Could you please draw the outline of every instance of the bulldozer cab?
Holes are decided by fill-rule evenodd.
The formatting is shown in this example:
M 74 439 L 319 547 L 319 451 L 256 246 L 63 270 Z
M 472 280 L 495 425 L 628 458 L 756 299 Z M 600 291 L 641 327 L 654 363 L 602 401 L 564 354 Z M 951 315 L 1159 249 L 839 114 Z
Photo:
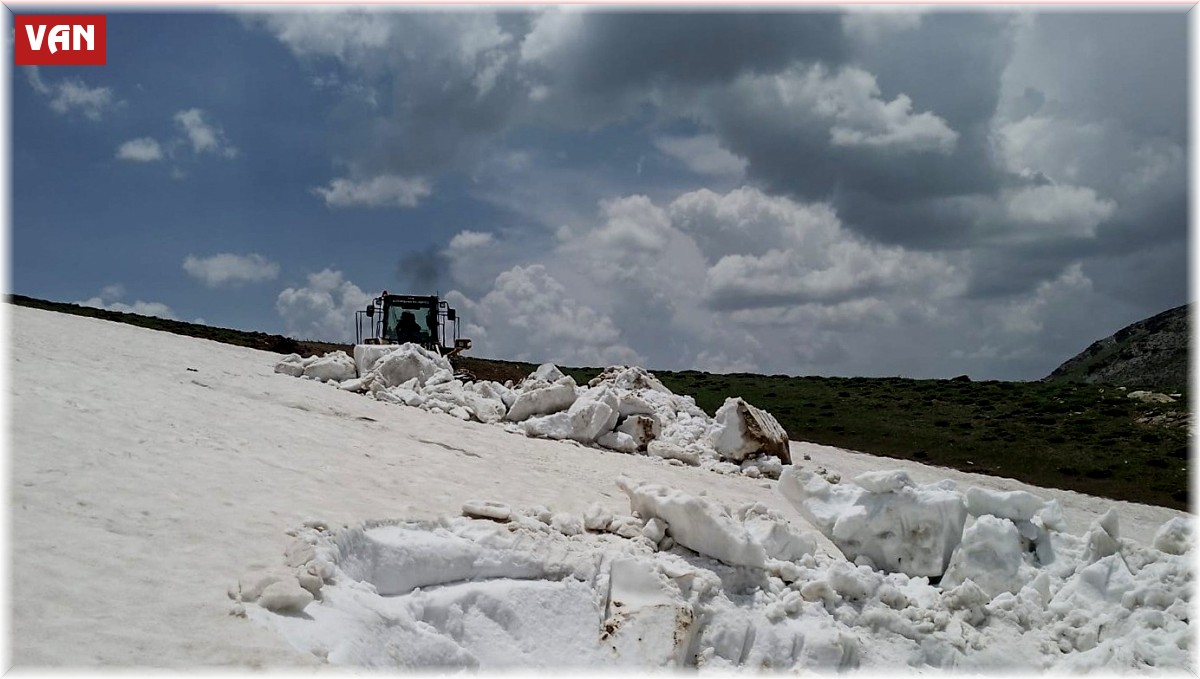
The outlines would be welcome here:
M 410 342 L 425 345 L 430 343 L 437 334 L 437 324 L 436 315 L 431 313 L 426 309 L 413 304 L 393 303 L 389 305 L 385 300 L 383 324 L 383 336 L 386 341 L 400 343 Z
M 456 311 L 436 295 L 429 296 L 389 294 L 385 291 L 363 310 L 357 312 L 356 344 L 393 344 L 414 343 L 444 355 L 454 355 L 470 348 L 470 339 L 459 338 L 459 321 Z M 364 324 L 368 328 L 364 334 Z

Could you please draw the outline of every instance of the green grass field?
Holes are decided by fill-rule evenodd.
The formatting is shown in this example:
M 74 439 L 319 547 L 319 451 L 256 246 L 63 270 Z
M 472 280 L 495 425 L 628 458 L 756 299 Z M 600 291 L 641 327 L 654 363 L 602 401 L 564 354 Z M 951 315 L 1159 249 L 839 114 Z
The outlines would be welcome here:
M 802 440 L 981 473 L 1013 478 L 1037 485 L 1070 489 L 1101 496 L 1186 509 L 1188 505 L 1189 463 L 1187 429 L 1137 424 L 1138 419 L 1172 410 L 1189 410 L 1185 398 L 1168 405 L 1150 405 L 1129 398 L 1115 387 L 1065 383 L 800 377 L 660 371 L 655 373 L 673 392 L 694 395 L 698 405 L 711 414 L 729 396 L 738 395 L 773 414 L 794 440 Z M 579 379 L 597 370 L 572 371 Z
M 1057 382 L 1016 382 L 882 378 L 826 378 L 655 371 L 660 380 L 676 393 L 692 395 L 710 415 L 730 396 L 739 396 L 773 414 L 795 440 L 819 443 L 958 469 L 1014 478 L 1036 485 L 1076 490 L 1099 496 L 1185 509 L 1189 508 L 1189 438 L 1185 427 L 1141 424 L 1137 420 L 1174 411 L 1191 412 L 1187 393 L 1174 404 L 1155 405 L 1136 402 L 1116 387 Z M 352 347 L 113 312 L 13 295 L 10 303 L 101 318 L 280 353 L 318 354 Z M 480 379 L 518 380 L 536 367 L 532 364 L 465 357 L 455 363 L 474 372 Z M 584 385 L 600 368 L 562 368 Z

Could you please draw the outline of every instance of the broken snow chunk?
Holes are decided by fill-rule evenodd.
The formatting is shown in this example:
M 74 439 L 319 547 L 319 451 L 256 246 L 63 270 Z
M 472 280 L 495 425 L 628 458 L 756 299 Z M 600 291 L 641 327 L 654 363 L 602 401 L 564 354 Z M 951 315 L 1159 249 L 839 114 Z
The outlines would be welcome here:
M 366 376 L 345 380 L 338 385 L 339 389 L 352 392 L 363 393 L 368 391 L 374 379 L 374 375 L 366 375 Z
M 496 382 L 484 380 L 477 381 L 468 383 L 465 388 L 473 392 L 483 399 L 500 402 L 503 406 L 498 419 L 502 419 L 507 410 L 515 400 L 516 396 L 512 389 Z
M 425 383 L 425 387 L 432 387 L 452 382 L 454 379 L 454 374 L 452 369 L 446 368 L 439 368 Z
M 792 562 L 797 561 L 806 555 L 816 553 L 817 543 L 812 534 L 801 533 L 792 528 L 783 516 L 772 510 L 765 513 L 749 516 L 744 521 L 744 526 L 753 539 L 761 545 L 769 558 Z
M 617 426 L 616 431 L 628 435 L 634 440 L 636 448 L 640 450 L 645 450 L 650 442 L 656 439 L 660 436 L 662 429 L 659 419 L 652 414 L 630 414 Z
M 1121 543 L 1119 537 L 1119 519 L 1115 508 L 1112 508 L 1092 524 L 1086 536 L 1086 545 L 1081 559 L 1086 563 L 1090 564 L 1121 551 Z
M 719 461 L 706 466 L 706 467 L 712 471 L 723 474 L 734 474 L 740 472 L 740 467 L 736 464 L 726 461 Z
M 618 418 L 616 396 L 605 386 L 590 389 L 577 397 L 568 410 L 572 432 L 569 438 L 586 443 L 594 442 L 600 435 L 612 431 Z
M 296 578 L 299 585 L 315 597 L 317 596 L 324 584 L 324 580 L 321 575 L 318 568 L 315 563 L 311 562 L 297 569 Z
M 782 462 L 778 457 L 772 456 L 765 456 L 748 459 L 743 461 L 740 466 L 742 473 L 753 478 L 758 478 L 750 473 L 753 468 L 759 474 L 757 475 L 772 479 L 778 479 L 783 468 Z
M 655 440 L 650 442 L 647 447 L 647 451 L 649 455 L 662 458 L 669 460 L 677 460 L 685 464 L 693 466 L 698 466 L 700 462 L 700 458 L 699 451 L 692 449 L 686 449 L 673 443 L 661 440 Z
M 297 354 L 290 354 L 276 364 L 274 370 L 275 372 L 295 377 L 301 377 L 304 373 L 304 367 L 301 362 L 301 357 Z
M 606 530 L 613 517 L 613 512 L 602 505 L 598 503 L 593 503 L 585 510 L 584 517 L 584 525 L 587 530 L 596 531 L 601 531 Z
M 299 567 L 311 561 L 316 555 L 314 546 L 303 540 L 297 539 L 291 542 L 285 550 L 285 559 L 288 566 L 293 567 Z
M 1023 558 L 1025 551 L 1016 525 L 1011 520 L 984 513 L 964 532 L 962 541 L 951 560 L 941 584 L 944 589 L 951 589 L 968 580 L 974 581 L 991 599 L 1003 592 L 1017 593 L 1035 574 L 1031 566 L 1027 566 Z
M 265 588 L 258 600 L 258 604 L 267 610 L 278 613 L 301 613 L 306 606 L 314 601 L 313 594 L 301 587 L 296 578 L 289 578 L 272 583 Z
M 339 350 L 320 357 L 304 368 L 303 376 L 322 381 L 333 381 L 340 382 L 357 377 L 354 363 L 348 354 Z
M 462 508 L 463 515 L 472 518 L 489 519 L 502 522 L 506 522 L 510 520 L 512 512 L 509 506 L 498 502 L 473 500 L 463 503 Z
M 540 365 L 530 376 L 531 379 L 552 383 L 561 379 L 565 376 L 553 363 L 546 363 Z
M 1137 586 L 1136 580 L 1120 555 L 1114 553 L 1104 557 L 1079 571 L 1056 592 L 1047 606 L 1049 610 L 1062 615 L 1074 610 L 1086 611 L 1093 608 L 1100 602 L 1115 604 L 1122 601 L 1123 596 Z
M 1153 541 L 1154 548 L 1166 553 L 1174 555 L 1182 555 L 1192 548 L 1192 526 L 1190 521 L 1182 517 L 1174 517 L 1162 525 L 1155 534 Z
M 603 370 L 601 374 L 589 381 L 588 386 L 594 387 L 604 383 L 608 383 L 619 389 L 630 391 L 648 390 L 668 395 L 674 395 L 653 374 L 641 367 L 609 366 Z
M 638 450 L 638 445 L 634 438 L 628 434 L 620 431 L 613 431 L 602 435 L 596 439 L 596 443 L 604 448 L 624 453 L 636 453 Z
M 774 455 L 787 463 L 791 461 L 787 433 L 770 414 L 749 404 L 740 398 L 727 398 L 725 402 L 716 412 L 710 437 L 713 447 L 721 458 L 738 462 L 755 453 Z
M 867 472 L 860 474 L 854 478 L 854 483 L 871 493 L 889 493 L 896 492 L 904 488 L 911 487 L 915 485 L 906 471 L 899 470 L 879 471 Z
M 534 518 L 544 524 L 550 524 L 553 513 L 549 508 L 544 505 L 536 505 L 522 510 L 520 514 Z
M 559 440 L 570 438 L 573 431 L 569 414 L 564 411 L 550 415 L 529 418 L 519 425 L 526 436 Z
M 1066 532 L 1068 528 L 1061 506 L 1057 500 L 1049 500 L 1045 505 L 1037 514 L 1035 518 L 1037 522 L 1047 529 L 1060 532 Z
M 626 418 L 635 415 L 651 415 L 655 414 L 654 408 L 644 399 L 632 391 L 621 392 L 618 410 L 621 417 Z
M 523 421 L 533 416 L 552 414 L 569 408 L 576 401 L 576 393 L 574 380 L 567 376 L 544 386 L 534 387 L 519 393 L 506 414 L 505 419 L 516 422 Z
M 246 574 L 239 578 L 238 587 L 238 594 L 241 601 L 251 603 L 257 601 L 267 587 L 291 576 L 289 572 L 278 569 L 272 569 L 265 571 L 257 571 Z
M 445 370 L 452 371 L 449 360 L 415 344 L 404 344 L 397 346 L 387 346 L 359 345 L 355 347 L 356 363 L 361 374 L 365 374 L 364 366 L 369 363 L 369 370 L 377 375 L 376 379 L 386 387 L 396 386 L 416 378 L 416 386 L 424 386 L 435 374 Z M 379 352 L 382 347 L 385 351 Z
M 402 386 L 398 386 L 374 392 L 376 400 L 403 405 L 415 407 L 419 407 L 425 404 L 426 398 L 417 392 Z
M 660 485 L 633 482 L 622 476 L 616 482 L 630 499 L 631 509 L 643 517 L 663 519 L 668 524 L 676 543 L 703 555 L 709 556 L 730 565 L 764 567 L 767 556 L 762 546 L 754 540 L 743 525 L 732 517 L 724 507 L 708 500 Z
M 642 534 L 656 544 L 662 541 L 666 535 L 667 525 L 661 518 L 651 518 L 642 529 Z
M 641 535 L 641 531 L 643 527 L 644 523 L 635 517 L 627 515 L 613 517 L 606 530 L 619 536 L 630 539 Z
M 551 527 L 564 535 L 569 536 L 579 535 L 584 532 L 584 524 L 581 518 L 573 514 L 564 512 L 560 512 L 553 515 L 550 523 Z
M 1046 507 L 1046 501 L 1036 495 L 1020 490 L 1008 491 L 992 490 L 976 487 L 969 487 L 965 495 L 968 513 L 974 516 L 990 515 L 1016 522 L 1031 520 Z
M 811 523 L 835 544 L 849 560 L 865 555 L 880 569 L 915 576 L 941 576 L 961 538 L 967 515 L 961 493 L 930 485 L 901 486 L 893 491 L 876 493 L 856 485 L 829 483 L 818 475 L 792 467 L 784 467 L 777 489 Z M 895 488 L 897 484 L 879 483 L 876 487 Z
M 530 436 L 554 439 L 569 439 L 584 443 L 593 443 L 603 434 L 611 431 L 616 418 L 615 399 L 600 397 L 598 399 L 588 398 L 586 394 L 573 403 L 566 412 L 560 412 L 549 415 L 527 419 L 523 424 L 524 432 Z M 517 410 L 518 401 L 513 410 Z
M 394 345 L 364 345 L 360 344 L 354 346 L 354 358 L 357 371 L 359 375 L 364 375 L 373 369 L 378 361 L 384 356 L 398 348 Z

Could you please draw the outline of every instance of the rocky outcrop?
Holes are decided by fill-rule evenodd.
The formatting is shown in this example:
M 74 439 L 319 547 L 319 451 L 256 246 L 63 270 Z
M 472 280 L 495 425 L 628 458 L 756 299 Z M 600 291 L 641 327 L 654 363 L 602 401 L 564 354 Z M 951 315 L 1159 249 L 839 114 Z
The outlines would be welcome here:
M 1159 390 L 1178 390 L 1188 385 L 1189 321 L 1189 304 L 1169 310 L 1125 327 L 1109 337 L 1099 340 L 1052 372 L 1045 380 L 1078 381 L 1134 387 L 1150 387 Z

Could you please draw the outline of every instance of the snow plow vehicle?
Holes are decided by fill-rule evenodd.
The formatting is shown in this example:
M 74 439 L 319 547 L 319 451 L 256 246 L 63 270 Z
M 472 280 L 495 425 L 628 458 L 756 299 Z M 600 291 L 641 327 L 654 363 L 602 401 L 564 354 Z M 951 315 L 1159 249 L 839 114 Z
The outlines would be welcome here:
M 458 355 L 471 348 L 471 340 L 460 336 L 460 326 L 457 312 L 437 295 L 422 296 L 418 295 L 390 294 L 386 291 L 371 301 L 365 309 L 356 311 L 356 345 L 380 345 L 413 343 L 448 358 Z

